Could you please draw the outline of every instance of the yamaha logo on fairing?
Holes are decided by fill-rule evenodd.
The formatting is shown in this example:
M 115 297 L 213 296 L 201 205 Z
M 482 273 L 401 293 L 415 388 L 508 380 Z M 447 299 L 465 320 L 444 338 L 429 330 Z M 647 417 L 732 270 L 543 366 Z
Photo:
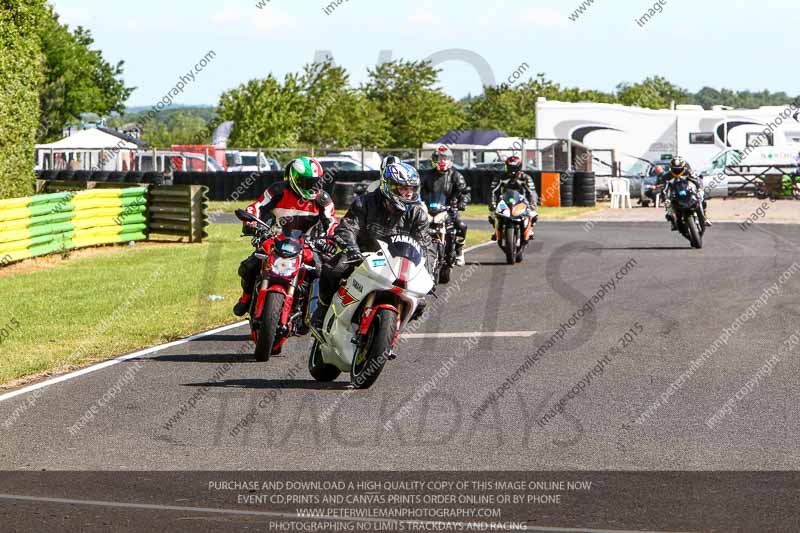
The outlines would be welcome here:
M 392 243 L 405 243 L 413 246 L 417 250 L 421 253 L 421 249 L 419 244 L 416 240 L 409 236 L 405 235 L 394 235 L 390 237 Z

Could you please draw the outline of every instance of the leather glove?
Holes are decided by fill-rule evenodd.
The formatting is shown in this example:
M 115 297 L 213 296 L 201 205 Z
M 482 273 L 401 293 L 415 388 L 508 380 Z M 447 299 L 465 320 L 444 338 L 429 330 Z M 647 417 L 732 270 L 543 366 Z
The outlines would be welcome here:
M 255 225 L 251 223 L 244 223 L 243 225 L 242 234 L 250 236 L 255 235 L 256 231 L 255 230 Z
M 331 242 L 326 239 L 318 239 L 314 244 L 314 248 L 320 253 L 331 256 L 336 254 L 337 250 L 337 246 Z
M 348 262 L 362 261 L 363 259 L 361 252 L 358 248 L 351 248 L 353 247 L 345 249 L 345 255 Z

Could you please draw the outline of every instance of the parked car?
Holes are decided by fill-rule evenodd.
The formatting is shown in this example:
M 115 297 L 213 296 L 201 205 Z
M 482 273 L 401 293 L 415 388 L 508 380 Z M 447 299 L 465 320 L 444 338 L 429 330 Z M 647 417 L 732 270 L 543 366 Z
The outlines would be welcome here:
M 326 157 L 347 157 L 354 160 L 360 164 L 363 155 L 364 161 L 366 164 L 374 169 L 378 169 L 380 167 L 382 159 L 381 155 L 377 152 L 373 151 L 343 151 L 345 152 L 332 153 L 328 153 Z
M 259 172 L 259 152 L 255 151 L 226 151 L 226 161 L 229 172 Z M 282 170 L 280 163 L 276 159 L 268 158 L 262 153 L 260 153 L 260 171 L 264 172 L 269 171 L 278 171 Z
M 646 174 L 640 178 L 639 197 L 639 204 L 644 207 L 648 207 L 654 201 L 652 197 L 652 192 L 655 188 L 657 182 L 656 167 L 660 166 L 664 172 L 668 172 L 671 161 L 669 160 L 660 160 L 656 161 L 648 162 Z
M 365 170 L 369 171 L 380 170 L 367 164 L 366 163 L 362 169 L 362 163 L 346 156 L 328 156 L 326 157 L 320 157 L 316 158 L 325 170 L 330 170 L 335 168 L 344 171 L 358 171 Z

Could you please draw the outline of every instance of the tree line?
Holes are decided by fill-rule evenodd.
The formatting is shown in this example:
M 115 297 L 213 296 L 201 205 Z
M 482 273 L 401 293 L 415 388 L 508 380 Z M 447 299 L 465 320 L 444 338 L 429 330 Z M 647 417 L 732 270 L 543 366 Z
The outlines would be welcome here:
M 288 74 L 281 80 L 271 74 L 264 78 L 250 80 L 223 93 L 212 113 L 208 108 L 176 110 L 173 115 L 159 117 L 160 124 L 145 134 L 145 140 L 157 146 L 186 143 L 189 139 L 210 138 L 210 131 L 223 121 L 235 121 L 229 145 L 244 147 L 324 146 L 330 148 L 357 146 L 412 148 L 433 140 L 454 129 L 494 129 L 503 131 L 510 136 L 535 137 L 535 103 L 539 97 L 568 102 L 585 101 L 631 105 L 654 109 L 665 109 L 674 104 L 694 104 L 709 109 L 714 105 L 726 105 L 739 108 L 753 108 L 769 105 L 785 105 L 798 100 L 783 92 L 718 90 L 706 86 L 695 94 L 660 76 L 654 76 L 637 83 L 620 83 L 613 92 L 564 87 L 540 73 L 525 82 L 485 88 L 482 94 L 455 100 L 439 87 L 439 71 L 427 63 L 400 60 L 382 64 L 368 71 L 368 80 L 359 87 L 353 87 L 347 70 L 330 62 L 306 65 L 301 72 Z M 136 114 L 125 118 L 135 122 Z
M 104 59 L 101 52 L 93 49 L 94 42 L 90 32 L 81 26 L 71 30 L 59 21 L 58 14 L 43 0 L 1 0 L 0 5 L 0 198 L 26 195 L 31 193 L 33 185 L 34 144 L 59 139 L 65 126 L 79 119 L 81 112 L 92 112 L 102 115 L 124 112 L 126 101 L 135 88 L 126 87 L 122 79 L 123 63 L 111 64 Z

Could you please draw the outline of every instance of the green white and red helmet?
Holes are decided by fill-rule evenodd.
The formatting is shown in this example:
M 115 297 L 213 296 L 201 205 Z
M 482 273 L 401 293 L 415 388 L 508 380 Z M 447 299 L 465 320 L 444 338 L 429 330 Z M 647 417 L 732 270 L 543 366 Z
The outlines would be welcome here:
M 320 193 L 322 189 L 324 170 L 320 163 L 315 158 L 305 157 L 301 157 L 292 161 L 285 167 L 285 178 L 294 192 L 303 199 L 310 200 L 316 199 Z

